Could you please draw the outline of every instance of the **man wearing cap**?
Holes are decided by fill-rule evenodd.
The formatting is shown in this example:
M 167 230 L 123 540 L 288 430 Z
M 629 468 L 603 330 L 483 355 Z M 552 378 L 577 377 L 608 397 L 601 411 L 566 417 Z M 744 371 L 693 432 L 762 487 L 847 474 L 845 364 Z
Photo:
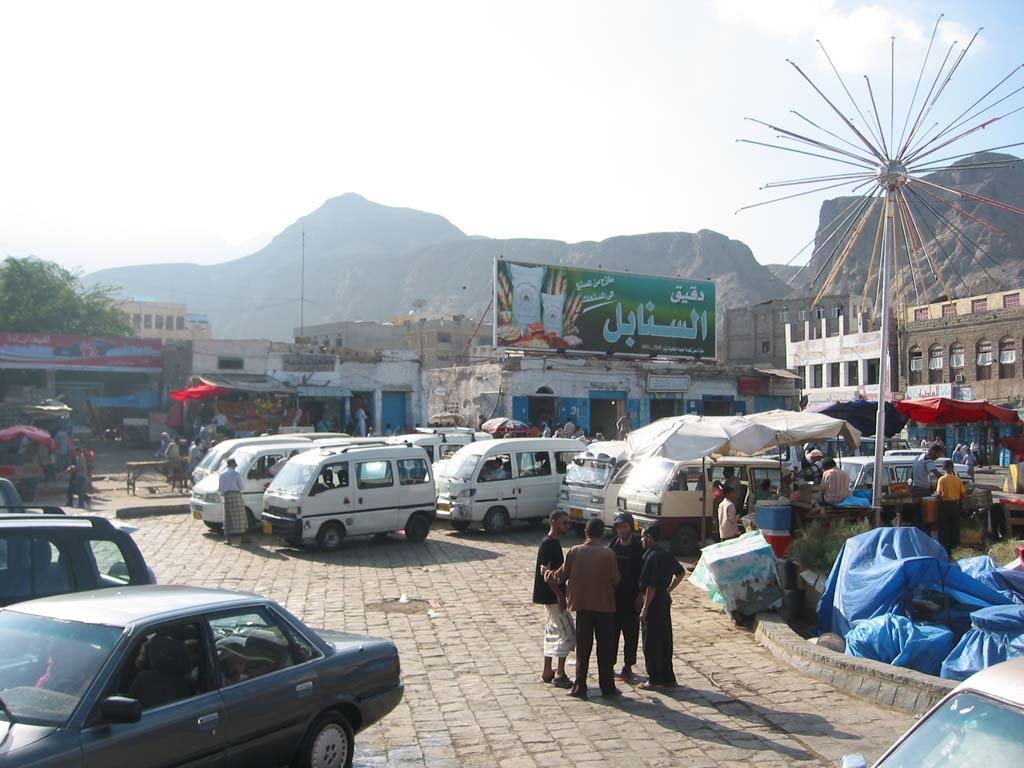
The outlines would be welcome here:
M 642 539 L 645 552 L 639 585 L 643 591 L 643 604 L 640 617 L 643 628 L 643 645 L 648 681 L 638 687 L 645 690 L 677 686 L 673 665 L 673 641 L 670 594 L 682 581 L 685 571 L 668 549 L 661 545 L 661 524 L 655 523 L 644 530 Z
M 247 517 L 242 494 L 243 485 L 241 476 L 236 467 L 237 463 L 233 458 L 229 458 L 226 463 L 227 467 L 219 476 L 218 490 L 223 502 L 224 512 L 224 518 L 223 529 L 225 537 L 224 543 L 230 545 L 232 536 L 239 536 L 242 544 L 249 543 L 250 539 L 246 536 L 247 524 Z
M 943 447 L 937 443 L 932 443 L 926 452 L 917 458 L 912 464 L 911 485 L 912 496 L 922 497 L 932 495 L 933 491 L 932 471 L 929 467 L 929 463 L 937 460 L 943 456 Z
M 642 543 L 634 533 L 634 521 L 629 513 L 620 513 L 614 517 L 614 529 L 616 536 L 609 544 L 609 548 L 615 553 L 620 577 L 619 583 L 615 589 L 615 656 L 618 657 L 618 644 L 621 636 L 623 644 L 623 665 L 620 672 L 620 677 L 627 681 L 633 677 L 632 668 L 636 663 L 640 628 L 639 613 L 642 600 L 639 593 L 639 578 L 643 563 L 644 552 Z
M 817 484 L 821 482 L 823 471 L 822 473 L 821 461 L 823 457 L 823 453 L 817 449 L 813 449 L 806 455 L 807 467 L 805 470 L 805 479 L 812 483 Z

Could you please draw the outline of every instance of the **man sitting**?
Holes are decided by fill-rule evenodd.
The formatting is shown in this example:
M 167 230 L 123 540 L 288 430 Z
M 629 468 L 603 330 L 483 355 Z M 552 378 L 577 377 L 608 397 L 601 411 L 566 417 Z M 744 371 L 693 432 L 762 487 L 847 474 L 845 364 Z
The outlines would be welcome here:
M 849 496 L 849 478 L 845 472 L 837 468 L 835 461 L 831 457 L 823 459 L 822 464 L 823 473 L 822 478 L 822 500 L 827 505 L 837 505 Z

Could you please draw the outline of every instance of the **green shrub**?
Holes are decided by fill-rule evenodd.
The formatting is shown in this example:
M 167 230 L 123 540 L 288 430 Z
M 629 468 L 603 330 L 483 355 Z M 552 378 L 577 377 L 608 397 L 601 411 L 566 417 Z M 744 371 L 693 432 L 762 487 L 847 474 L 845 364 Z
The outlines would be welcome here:
M 1012 561 L 1017 559 L 1017 546 L 1024 545 L 1024 541 L 1018 540 L 1012 540 L 996 543 L 990 548 L 988 554 L 995 561 L 996 565 L 1000 567 Z
M 836 560 L 843 545 L 848 538 L 873 530 L 869 522 L 861 521 L 852 523 L 835 521 L 827 531 L 821 521 L 814 521 L 796 538 L 791 543 L 789 549 L 789 557 L 803 569 L 826 574 L 830 571 Z

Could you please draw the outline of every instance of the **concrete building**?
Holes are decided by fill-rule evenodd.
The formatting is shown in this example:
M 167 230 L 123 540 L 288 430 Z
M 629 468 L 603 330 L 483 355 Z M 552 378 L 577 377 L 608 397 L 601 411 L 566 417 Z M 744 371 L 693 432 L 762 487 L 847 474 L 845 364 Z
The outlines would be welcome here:
M 160 302 L 150 299 L 136 297 L 131 299 L 118 302 L 119 306 L 126 315 L 136 335 L 141 338 L 161 340 L 165 344 L 176 341 L 187 341 L 212 338 L 211 326 L 206 315 L 188 312 L 187 304 Z
M 823 335 L 838 334 L 839 320 L 843 319 L 847 328 L 851 327 L 860 307 L 861 297 L 849 295 L 830 295 L 823 298 L 817 306 L 812 307 L 813 296 L 796 297 L 772 300 L 748 307 L 734 307 L 725 311 L 724 344 L 720 346 L 723 361 L 731 364 L 764 366 L 779 369 L 786 367 L 787 324 L 793 326 L 796 340 L 802 340 L 805 323 L 810 322 L 811 333 Z M 867 309 L 870 315 L 870 303 Z
M 711 415 L 732 415 L 777 408 L 796 408 L 796 376 L 784 370 L 759 371 L 745 367 L 657 361 L 618 360 L 613 358 L 572 356 L 523 356 L 510 356 L 498 362 L 425 370 L 424 376 L 429 415 L 459 414 L 468 422 L 505 415 L 535 425 L 550 418 L 559 423 L 571 420 L 593 435 L 599 432 L 610 438 L 620 417 L 629 411 L 634 428 L 663 417 L 691 413 Z
M 803 393 L 807 406 L 854 399 L 878 400 L 879 387 L 879 358 L 880 330 L 870 330 L 868 318 L 861 314 L 854 315 L 854 327 L 847 329 L 845 314 L 840 314 L 832 324 L 829 318 L 803 321 L 802 328 L 791 323 L 786 325 L 786 367 L 794 371 L 803 382 Z M 890 339 L 889 358 L 892 384 L 897 381 L 893 367 L 895 336 Z
M 371 321 L 341 321 L 330 323 L 294 328 L 294 336 L 296 343 L 310 345 L 323 352 L 348 348 L 367 351 L 389 349 L 403 349 L 407 347 L 406 337 L 407 333 L 400 323 Z

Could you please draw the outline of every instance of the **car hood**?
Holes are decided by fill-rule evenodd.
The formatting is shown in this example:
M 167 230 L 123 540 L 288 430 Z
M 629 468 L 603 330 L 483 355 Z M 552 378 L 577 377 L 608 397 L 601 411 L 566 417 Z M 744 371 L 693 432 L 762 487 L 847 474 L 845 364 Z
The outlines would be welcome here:
M 4 756 L 37 742 L 55 732 L 57 727 L 33 725 L 22 723 L 16 723 L 12 725 L 5 721 L 0 721 L 0 762 L 3 761 Z
M 195 494 L 204 494 L 217 493 L 219 490 L 219 475 L 210 474 L 204 477 L 198 482 L 194 484 L 192 489 Z

